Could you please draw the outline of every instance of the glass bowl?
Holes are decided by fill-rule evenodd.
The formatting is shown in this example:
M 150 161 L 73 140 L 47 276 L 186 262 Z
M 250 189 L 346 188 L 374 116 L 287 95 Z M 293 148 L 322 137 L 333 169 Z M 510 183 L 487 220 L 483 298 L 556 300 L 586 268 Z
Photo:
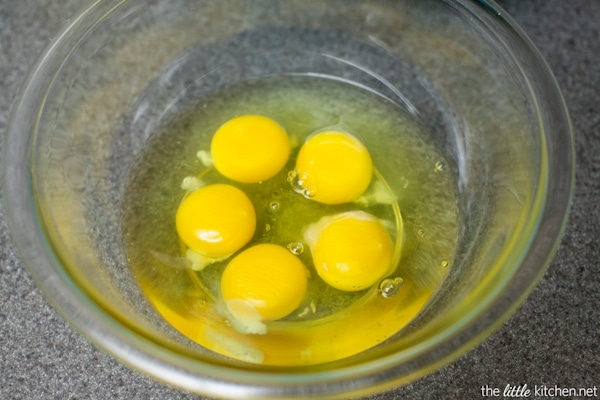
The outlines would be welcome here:
M 296 1 L 100 0 L 81 12 L 47 49 L 27 79 L 13 109 L 3 156 L 4 197 L 11 230 L 26 265 L 48 299 L 72 324 L 98 346 L 126 364 L 174 387 L 206 395 L 235 398 L 315 398 L 360 396 L 407 383 L 433 371 L 476 345 L 518 307 L 548 266 L 563 231 L 571 199 L 574 177 L 572 133 L 567 111 L 553 75 L 539 53 L 510 18 L 493 1 L 409 0 Z M 218 91 L 267 78 L 298 77 L 341 82 L 379 96 L 419 127 L 443 156 L 443 165 L 425 157 L 424 162 L 452 177 L 457 217 L 454 253 L 433 268 L 444 268 L 443 278 L 409 322 L 399 324 L 400 312 L 386 317 L 400 329 L 364 351 L 306 365 L 267 365 L 221 355 L 188 339 L 166 322 L 143 294 L 123 246 L 122 216 L 123 200 L 131 172 L 144 149 L 164 124 Z M 385 160 L 394 160 L 401 152 L 384 138 L 373 137 Z M 406 242 L 439 232 L 418 232 L 406 225 Z M 345 335 L 360 335 L 360 325 Z M 435 204 L 435 196 L 420 201 Z M 424 258 L 431 249 L 421 248 Z

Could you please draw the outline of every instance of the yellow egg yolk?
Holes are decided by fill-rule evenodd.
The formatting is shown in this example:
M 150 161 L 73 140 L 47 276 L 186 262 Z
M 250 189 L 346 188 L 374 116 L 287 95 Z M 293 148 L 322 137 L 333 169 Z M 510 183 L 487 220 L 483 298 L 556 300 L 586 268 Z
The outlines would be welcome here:
M 377 218 L 363 211 L 352 211 L 323 218 L 318 222 L 309 226 L 305 233 L 304 237 L 311 250 L 314 265 L 320 277 L 331 286 L 344 291 L 356 291 L 368 288 L 377 282 L 391 271 L 394 249 L 394 245 L 388 231 Z
M 229 255 L 238 250 L 248 243 L 254 234 L 256 226 L 256 214 L 253 206 L 246 194 L 233 186 L 224 184 L 215 184 L 202 187 L 188 194 L 179 205 L 176 215 L 176 226 L 177 232 L 184 244 L 194 251 L 206 257 L 221 257 Z
M 306 196 L 318 202 L 328 204 L 339 204 L 356 200 L 368 187 L 372 179 L 373 169 L 371 157 L 365 146 L 355 137 L 347 133 L 339 131 L 323 131 L 310 136 L 300 150 L 296 162 L 296 169 L 297 179 L 301 184 Z
M 275 121 L 262 115 L 245 115 L 231 119 L 218 128 L 211 141 L 211 155 L 215 167 L 223 176 L 236 181 L 246 183 L 256 183 L 270 178 L 277 174 L 285 165 L 288 161 L 291 149 L 290 140 L 284 128 Z
M 274 244 L 259 244 L 245 250 L 233 258 L 224 270 L 221 280 L 221 295 L 230 313 L 238 320 L 251 322 L 275 320 L 285 317 L 295 310 L 303 300 L 307 289 L 307 272 L 302 262 L 285 248 Z

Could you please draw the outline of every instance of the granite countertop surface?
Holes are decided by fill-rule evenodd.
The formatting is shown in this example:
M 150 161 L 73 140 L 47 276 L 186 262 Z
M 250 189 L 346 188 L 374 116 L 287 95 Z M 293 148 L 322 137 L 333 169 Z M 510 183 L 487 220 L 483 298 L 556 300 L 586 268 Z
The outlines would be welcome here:
M 482 387 L 505 389 L 506 385 L 519 385 L 590 389 L 591 398 L 600 397 L 600 64 L 600 0 L 500 0 L 500 4 L 521 26 L 540 50 L 554 72 L 569 107 L 575 135 L 577 163 L 576 185 L 571 216 L 562 242 L 550 267 L 528 299 L 509 320 L 480 345 L 452 363 L 411 384 L 374 396 L 369 399 L 474 399 L 483 397 Z M 95 347 L 66 323 L 44 298 L 18 257 L 6 226 L 4 210 L 0 209 L 0 399 L 190 399 L 198 397 L 170 388 L 126 367 Z M 0 0 L 0 131 L 4 137 L 9 116 L 9 110 L 24 76 L 42 50 L 77 11 L 92 0 Z

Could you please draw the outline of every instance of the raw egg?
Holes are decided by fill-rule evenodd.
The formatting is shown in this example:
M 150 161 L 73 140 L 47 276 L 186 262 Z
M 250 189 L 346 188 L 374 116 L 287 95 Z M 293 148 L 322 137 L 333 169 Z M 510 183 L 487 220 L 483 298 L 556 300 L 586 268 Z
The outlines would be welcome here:
M 233 186 L 226 184 L 214 184 L 202 187 L 188 194 L 179 205 L 176 215 L 176 227 L 179 237 L 189 249 L 205 257 L 217 258 L 229 255 L 240 249 L 250 241 L 254 234 L 256 226 L 256 215 L 254 207 L 245 193 Z
M 365 146 L 354 136 L 345 132 L 333 130 L 329 130 L 316 133 L 307 138 L 298 155 L 292 184 L 307 197 L 318 202 L 328 204 L 338 204 L 355 201 L 368 187 L 371 181 L 373 173 L 373 167 L 371 157 Z
M 380 220 L 370 214 L 363 211 L 350 211 L 344 213 L 324 217 L 316 223 L 309 226 L 305 232 L 304 239 L 310 248 L 315 268 L 319 276 L 331 286 L 344 291 L 356 291 L 368 288 L 377 282 L 391 271 L 394 252 L 394 244 L 387 230 Z
M 284 128 L 273 119 L 260 115 L 244 115 L 229 120 L 217 129 L 211 141 L 211 156 L 215 167 L 221 174 L 230 179 L 244 183 L 256 183 L 270 178 L 277 174 L 285 165 L 288 161 L 291 149 L 291 142 Z
M 224 270 L 221 280 L 221 295 L 229 311 L 237 320 L 250 323 L 255 322 L 277 320 L 289 315 L 301 304 L 307 289 L 307 271 L 302 262 L 285 248 L 276 244 L 264 243 L 248 248 L 234 257 Z

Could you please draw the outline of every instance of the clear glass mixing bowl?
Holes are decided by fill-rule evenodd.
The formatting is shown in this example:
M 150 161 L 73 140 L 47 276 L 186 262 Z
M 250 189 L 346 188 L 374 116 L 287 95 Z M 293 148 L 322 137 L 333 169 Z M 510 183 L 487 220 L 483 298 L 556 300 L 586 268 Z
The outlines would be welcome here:
M 547 64 L 513 21 L 492 1 L 438 0 L 292 0 L 286 1 L 264 0 L 100 0 L 78 15 L 48 48 L 27 79 L 13 109 L 3 156 L 4 197 L 11 230 L 23 259 L 48 299 L 75 327 L 117 359 L 168 384 L 201 394 L 239 398 L 344 397 L 371 393 L 414 380 L 457 357 L 482 340 L 520 304 L 549 264 L 565 225 L 573 186 L 574 166 L 571 127 L 563 99 Z M 119 213 L 128 172 L 142 148 L 160 124 L 212 91 L 253 78 L 288 74 L 326 76 L 350 82 L 385 96 L 426 126 L 430 139 L 437 143 L 456 178 L 460 224 L 456 251 L 443 284 L 415 320 L 391 338 L 365 352 L 336 361 L 305 367 L 280 367 L 251 364 L 222 357 L 186 339 L 162 319 L 143 297 L 128 267 L 120 236 Z

